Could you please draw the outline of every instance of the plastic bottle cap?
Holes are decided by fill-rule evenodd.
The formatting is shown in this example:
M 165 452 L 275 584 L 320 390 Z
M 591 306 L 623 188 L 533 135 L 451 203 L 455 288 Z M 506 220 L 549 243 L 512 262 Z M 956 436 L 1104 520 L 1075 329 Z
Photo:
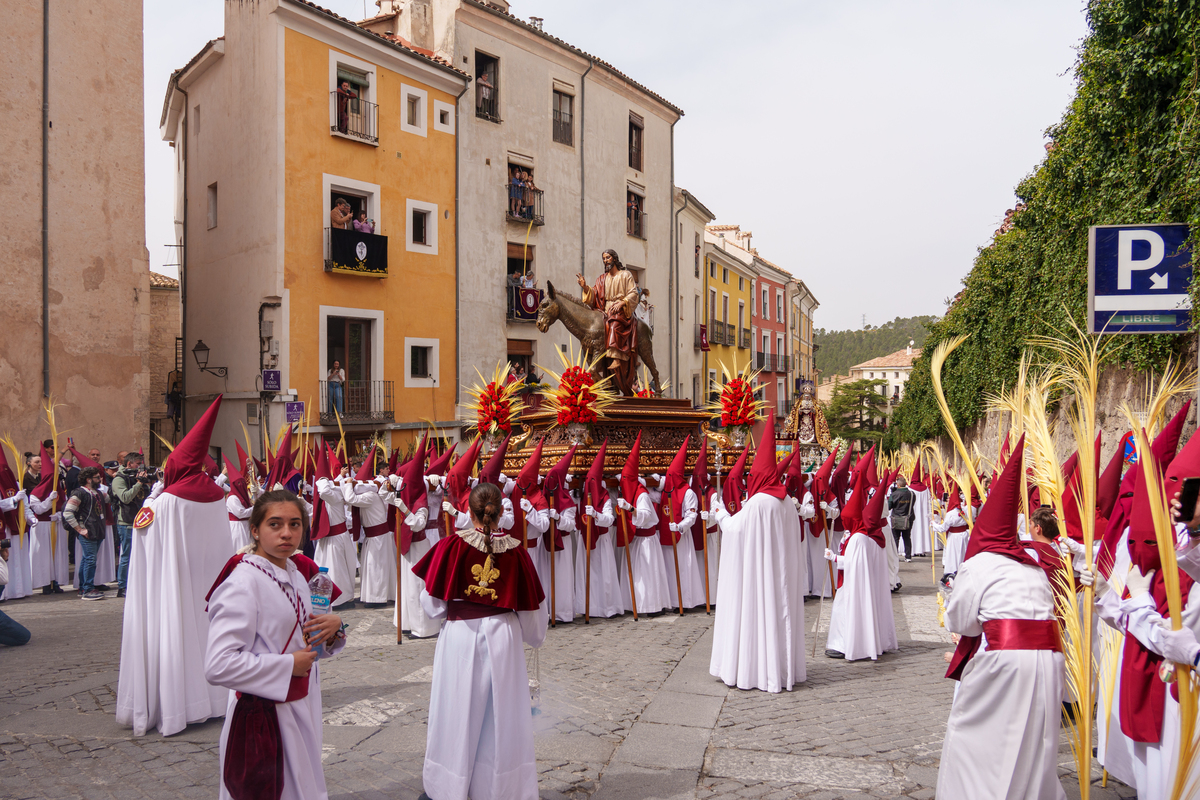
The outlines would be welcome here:
M 329 568 L 327 567 L 319 567 L 319 572 L 322 573 L 327 573 L 329 572 Z

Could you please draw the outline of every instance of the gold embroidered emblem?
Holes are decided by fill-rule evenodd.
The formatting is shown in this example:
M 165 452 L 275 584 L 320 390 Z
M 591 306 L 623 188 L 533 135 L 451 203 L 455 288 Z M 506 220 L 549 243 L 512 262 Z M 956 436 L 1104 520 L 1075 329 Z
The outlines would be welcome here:
M 488 586 L 500 578 L 500 571 L 493 566 L 493 556 L 488 555 L 483 565 L 473 565 L 471 572 L 478 583 L 467 588 L 465 593 L 468 597 L 474 594 L 481 596 L 489 596 L 493 600 L 498 599 L 496 591 Z

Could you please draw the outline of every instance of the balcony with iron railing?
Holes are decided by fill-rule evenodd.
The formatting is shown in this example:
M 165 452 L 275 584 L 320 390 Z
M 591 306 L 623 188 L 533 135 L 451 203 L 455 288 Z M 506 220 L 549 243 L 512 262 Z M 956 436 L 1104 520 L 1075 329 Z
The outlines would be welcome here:
M 498 114 L 498 93 L 494 88 L 488 87 L 486 92 L 481 84 L 476 84 L 477 98 L 476 117 L 498 123 L 502 121 Z
M 708 337 L 710 345 L 723 346 L 733 344 L 725 339 L 726 324 L 722 321 L 710 319 L 707 328 Z
M 535 288 L 528 288 L 507 283 L 505 288 L 506 294 L 506 321 L 510 323 L 536 323 L 539 308 L 543 298 L 543 291 Z
M 748 328 L 741 328 L 739 332 L 738 345 L 739 349 L 751 349 L 751 330 Z
M 516 185 L 509 184 L 507 194 L 506 221 L 527 224 L 531 223 L 536 226 L 544 226 L 543 205 L 543 190 Z
M 709 340 L 707 326 L 702 324 L 696 324 L 694 334 L 694 350 L 705 350 L 707 345 L 712 344 Z
M 755 368 L 764 372 L 772 372 L 776 371 L 777 357 L 772 354 L 760 352 L 756 352 L 755 363 Z
M 387 277 L 388 273 L 388 237 L 377 234 L 360 232 L 352 229 L 324 228 L 324 271 L 369 277 Z
M 322 425 L 336 425 L 339 417 L 344 424 L 394 422 L 394 382 L 385 380 L 371 381 L 360 381 L 350 380 L 341 386 L 340 397 L 328 381 L 320 381 L 320 420 Z M 338 411 L 335 417 L 334 408 Z
M 645 221 L 646 213 L 641 209 L 630 205 L 627 209 L 627 234 L 639 238 L 646 239 L 646 234 Z
M 553 141 L 568 145 L 573 146 L 573 121 L 571 115 L 558 110 L 553 110 Z
M 331 134 L 344 136 L 372 144 L 378 144 L 377 113 L 378 105 L 356 97 L 343 95 L 333 90 L 330 94 L 331 126 Z

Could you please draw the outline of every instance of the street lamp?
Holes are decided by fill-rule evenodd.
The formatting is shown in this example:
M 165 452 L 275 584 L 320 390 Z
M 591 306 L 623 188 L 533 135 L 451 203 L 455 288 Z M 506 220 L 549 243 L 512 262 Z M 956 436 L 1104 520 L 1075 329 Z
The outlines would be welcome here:
M 226 377 L 228 372 L 226 367 L 207 368 L 210 350 L 208 346 L 204 344 L 202 340 L 198 340 L 196 345 L 192 351 L 200 371 L 209 373 L 221 377 Z

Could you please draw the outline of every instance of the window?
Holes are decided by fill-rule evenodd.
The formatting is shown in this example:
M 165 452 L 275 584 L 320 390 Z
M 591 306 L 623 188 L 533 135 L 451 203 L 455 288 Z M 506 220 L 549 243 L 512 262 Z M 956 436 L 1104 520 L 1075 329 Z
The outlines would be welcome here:
M 769 311 L 769 295 L 768 290 L 764 287 L 762 290 L 762 306 L 761 315 L 764 320 L 770 320 Z
M 738 291 L 744 291 L 744 278 L 739 275 L 738 282 Z
M 440 341 L 436 339 L 404 337 L 404 346 L 405 364 L 404 371 L 404 388 L 436 387 L 439 382 L 439 355 Z
M 692 377 L 692 405 L 697 408 L 701 406 L 700 385 L 700 375 L 695 373 Z
M 207 187 L 207 225 L 208 229 L 212 229 L 216 227 L 218 223 L 218 184 L 214 182 Z
M 717 295 L 716 289 L 710 288 L 709 317 L 709 323 L 716 321 Z M 712 331 L 709 330 L 710 340 L 712 336 Z
M 416 378 L 429 378 L 429 363 L 432 348 L 413 345 L 410 349 L 410 376 Z
M 573 147 L 573 96 L 554 89 L 552 99 L 553 133 L 553 141 Z
M 497 123 L 501 122 L 499 115 L 499 87 L 498 83 L 499 73 L 499 62 L 497 58 L 475 51 L 475 74 L 476 116 Z
M 534 177 L 534 168 L 509 162 L 508 169 L 506 200 L 507 204 L 506 215 L 507 220 L 527 223 L 531 220 L 535 226 L 544 224 L 543 207 L 543 191 L 537 187 Z
M 406 132 L 424 137 L 427 136 L 427 94 L 425 90 L 401 84 L 401 96 L 403 100 L 403 115 L 401 121 L 401 129 Z
M 777 291 L 776 300 L 776 320 L 782 322 L 783 320 L 783 294 Z
M 900 373 L 899 372 L 895 372 L 894 374 L 894 378 L 897 379 L 900 377 Z
M 700 267 L 701 245 L 699 232 L 694 235 L 695 263 L 695 277 L 700 278 Z
M 646 238 L 644 202 L 643 196 L 631 190 L 627 190 L 627 234 L 644 239 Z
M 739 334 L 744 325 L 745 305 L 745 301 L 739 300 L 738 304 L 737 327 L 738 325 Z
M 643 144 L 644 122 L 640 116 L 631 112 L 629 120 L 629 154 L 628 163 L 630 167 L 638 171 L 643 171 Z
M 384 372 L 385 312 L 381 310 L 320 305 L 319 310 L 318 357 L 315 366 L 315 380 L 325 382 L 335 360 L 345 373 L 346 383 L 343 387 L 339 413 L 344 421 L 392 421 L 394 417 L 392 383 Z M 331 402 L 335 399 L 322 391 L 318 407 L 327 424 L 335 424 Z
M 709 263 L 709 274 L 711 279 L 715 280 L 716 274 L 716 265 L 714 261 L 710 260 Z
M 762 354 L 770 354 L 771 351 L 770 346 L 770 339 L 769 335 L 764 333 L 762 337 Z
M 198 138 L 200 131 L 200 105 L 196 105 L 193 110 L 192 121 L 192 125 L 191 125 L 194 138 Z
M 872 372 L 869 373 L 869 378 L 872 379 L 874 378 L 874 373 Z
M 434 112 L 434 119 L 433 126 L 436 131 L 451 134 L 455 134 L 455 109 L 453 105 L 440 100 L 433 100 Z
M 407 251 L 434 255 L 438 255 L 438 208 L 436 204 L 410 199 L 406 199 L 407 230 L 406 243 Z
M 729 272 L 727 268 L 722 268 L 722 283 L 728 285 L 729 283 Z
M 377 107 L 374 101 L 375 66 L 330 49 L 329 58 L 330 125 L 331 135 L 354 139 L 374 145 L 378 145 L 377 118 Z
M 727 294 L 723 294 L 722 310 L 723 312 L 722 319 L 727 325 L 729 320 L 729 297 Z

